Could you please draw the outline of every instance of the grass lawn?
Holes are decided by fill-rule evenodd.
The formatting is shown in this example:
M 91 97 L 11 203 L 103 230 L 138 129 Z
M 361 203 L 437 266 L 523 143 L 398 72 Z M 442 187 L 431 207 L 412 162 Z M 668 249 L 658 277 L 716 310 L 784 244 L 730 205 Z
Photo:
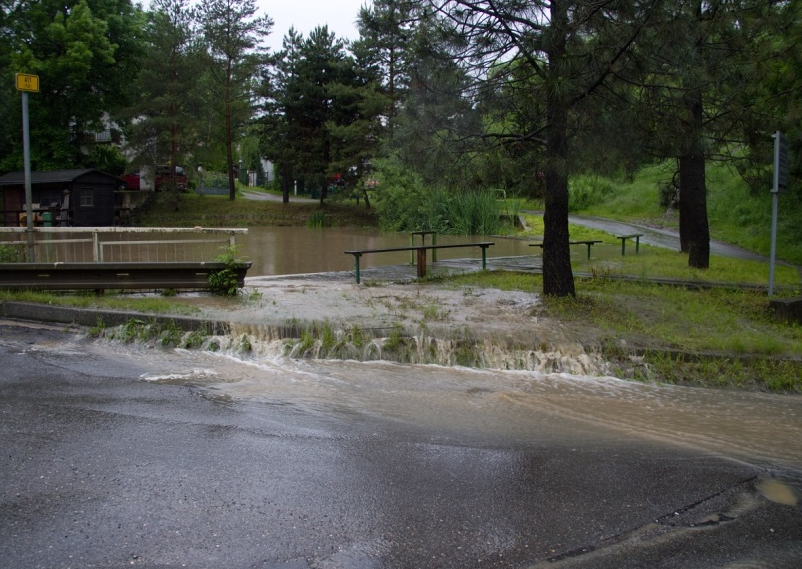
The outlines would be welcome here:
M 743 260 L 712 255 L 709 269 L 703 270 L 689 267 L 687 255 L 660 247 L 645 245 L 640 245 L 640 254 L 617 255 L 610 258 L 601 258 L 597 255 L 590 260 L 578 259 L 574 261 L 574 271 L 589 273 L 598 277 L 611 276 L 625 276 L 643 279 L 655 278 L 670 279 L 704 283 L 737 283 L 753 285 L 768 285 L 768 264 L 759 261 Z M 798 289 L 802 289 L 802 282 L 799 271 L 794 266 L 778 264 L 775 269 L 775 284 L 779 287 L 787 287 L 786 293 L 799 294 Z M 569 225 L 569 232 L 572 240 L 599 240 L 620 250 L 620 240 L 610 233 L 577 225 Z M 539 236 L 543 234 L 543 218 L 539 216 L 525 215 L 525 219 L 530 230 L 522 235 Z M 634 245 L 627 249 L 633 251 Z

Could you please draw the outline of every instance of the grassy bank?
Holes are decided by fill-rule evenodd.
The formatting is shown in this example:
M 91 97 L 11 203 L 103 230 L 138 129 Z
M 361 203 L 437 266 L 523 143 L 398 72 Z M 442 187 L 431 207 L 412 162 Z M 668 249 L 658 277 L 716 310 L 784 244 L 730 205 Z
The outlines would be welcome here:
M 769 391 L 802 392 L 802 326 L 775 320 L 770 311 L 765 292 L 719 288 L 701 290 L 592 278 L 577 280 L 579 295 L 575 298 L 544 298 L 538 317 L 552 319 L 572 332 L 590 348 L 598 350 L 616 366 L 615 375 L 619 377 L 709 387 L 733 387 Z M 430 280 L 438 286 L 496 287 L 505 290 L 540 291 L 542 286 L 542 278 L 527 273 L 503 272 L 486 272 Z
M 321 206 L 319 202 L 293 202 L 286 204 L 279 201 L 238 199 L 232 201 L 226 196 L 201 196 L 194 194 L 183 194 L 177 208 L 162 195 L 157 193 L 154 202 L 137 218 L 137 225 L 145 227 L 237 227 L 260 226 L 304 226 L 311 223 L 335 227 L 378 227 L 378 221 L 374 210 L 366 210 L 364 206 L 344 201 L 330 201 Z
M 0 290 L 0 302 L 7 301 L 29 302 L 85 309 L 99 309 L 125 311 L 135 311 L 150 314 L 160 314 L 189 316 L 198 315 L 201 311 L 176 298 L 174 291 L 165 291 L 164 296 L 142 295 L 128 292 L 117 294 L 108 294 L 98 295 L 91 291 L 79 292 L 74 291 L 62 293 L 38 291 L 18 291 Z
M 661 247 L 640 245 L 640 254 L 617 255 L 613 258 L 602 258 L 598 255 L 589 260 L 575 258 L 573 268 L 575 272 L 589 273 L 597 277 L 626 276 L 641 279 L 672 279 L 690 282 L 709 283 L 734 283 L 766 286 L 768 279 L 768 264 L 764 262 L 716 256 L 711 257 L 710 268 L 703 270 L 688 267 L 688 255 Z M 802 284 L 799 270 L 793 266 L 780 264 L 775 267 L 775 282 L 778 287 L 786 287 L 777 294 L 799 294 Z M 610 233 L 577 225 L 569 225 L 570 238 L 577 240 L 600 240 L 604 244 L 620 250 L 620 240 Z M 521 236 L 543 236 L 543 220 L 542 216 L 524 215 L 528 228 Z M 634 251 L 634 244 L 630 244 L 628 251 Z
M 603 178 L 596 176 L 574 176 L 570 184 L 572 212 L 591 215 L 655 227 L 678 228 L 678 214 L 676 210 L 661 204 L 661 190 L 671 181 L 675 166 L 672 161 L 643 168 L 632 180 Z M 769 184 L 764 190 L 752 191 L 729 164 L 714 162 L 707 165 L 707 205 L 711 238 L 736 245 L 769 256 L 770 247 L 771 209 L 772 202 Z M 779 197 L 777 258 L 802 266 L 802 225 L 797 222 L 802 216 L 802 197 L 790 192 Z

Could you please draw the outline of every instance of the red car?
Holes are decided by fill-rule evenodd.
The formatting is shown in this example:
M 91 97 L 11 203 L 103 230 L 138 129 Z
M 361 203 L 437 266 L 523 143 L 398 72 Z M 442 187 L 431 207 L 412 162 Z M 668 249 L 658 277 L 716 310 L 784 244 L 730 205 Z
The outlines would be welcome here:
M 171 176 L 171 166 L 157 166 L 154 185 L 156 191 L 160 191 L 163 185 L 173 180 L 178 190 L 186 192 L 188 179 L 184 172 L 183 168 L 179 167 L 175 167 L 175 175 Z
M 161 191 L 163 185 L 171 180 L 170 170 L 170 166 L 160 166 L 156 168 L 156 174 L 154 180 L 154 190 Z M 125 181 L 127 190 L 137 191 L 141 189 L 141 175 L 138 171 L 121 176 Z M 186 191 L 188 179 L 181 167 L 176 167 L 176 175 L 172 178 L 175 182 L 177 187 L 180 191 Z
M 122 176 L 126 186 L 126 190 L 140 190 L 140 176 L 139 172 L 133 172 Z

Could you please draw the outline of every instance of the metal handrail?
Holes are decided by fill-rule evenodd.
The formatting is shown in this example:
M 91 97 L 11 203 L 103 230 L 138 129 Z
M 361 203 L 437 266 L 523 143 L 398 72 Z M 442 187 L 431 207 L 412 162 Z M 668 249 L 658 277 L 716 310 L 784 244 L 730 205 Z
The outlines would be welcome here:
M 235 247 L 236 243 L 235 239 L 237 234 L 247 234 L 248 228 L 205 228 L 201 227 L 187 228 L 88 227 L 87 227 L 35 227 L 30 230 L 35 237 L 39 234 L 50 236 L 64 235 L 69 236 L 77 234 L 89 234 L 89 237 L 80 238 L 52 239 L 43 238 L 35 239 L 34 246 L 46 246 L 83 243 L 91 244 L 92 258 L 93 262 L 106 262 L 108 255 L 104 254 L 104 250 L 113 246 L 141 247 L 213 243 L 228 243 L 228 247 Z M 102 236 L 111 234 L 121 235 L 126 234 L 226 234 L 228 239 L 170 239 L 121 241 L 117 240 L 106 241 L 102 240 Z M 29 230 L 23 227 L 0 227 L 0 239 L 6 234 L 22 236 L 27 234 Z M 16 240 L 0 240 L 1 245 L 23 245 L 24 241 Z M 75 258 L 68 258 L 60 262 L 74 262 L 82 260 Z M 36 258 L 28 260 L 35 263 Z

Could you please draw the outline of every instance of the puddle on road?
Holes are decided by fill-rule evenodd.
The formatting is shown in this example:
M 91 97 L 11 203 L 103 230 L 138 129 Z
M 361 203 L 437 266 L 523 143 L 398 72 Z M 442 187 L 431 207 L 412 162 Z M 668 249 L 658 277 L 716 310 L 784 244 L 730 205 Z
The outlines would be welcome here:
M 799 502 L 799 495 L 795 489 L 781 481 L 774 479 L 768 479 L 761 482 L 758 486 L 758 491 L 766 498 L 776 503 L 788 506 L 797 506 Z

